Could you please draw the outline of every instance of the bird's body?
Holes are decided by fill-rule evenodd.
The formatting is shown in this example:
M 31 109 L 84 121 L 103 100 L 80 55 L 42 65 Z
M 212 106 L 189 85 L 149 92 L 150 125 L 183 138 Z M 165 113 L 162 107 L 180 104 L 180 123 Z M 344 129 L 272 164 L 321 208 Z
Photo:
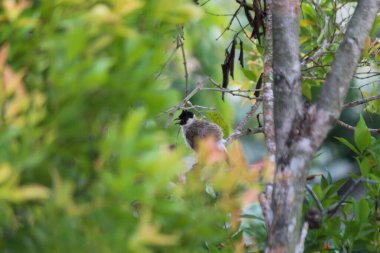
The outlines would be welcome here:
M 192 149 L 196 151 L 197 149 L 197 141 L 205 140 L 208 138 L 213 138 L 216 143 L 218 148 L 225 151 L 226 149 L 224 143 L 223 137 L 223 133 L 220 127 L 213 123 L 206 120 L 199 120 L 194 118 L 194 114 L 188 111 L 183 111 L 178 119 L 181 127 L 182 133 L 187 145 Z

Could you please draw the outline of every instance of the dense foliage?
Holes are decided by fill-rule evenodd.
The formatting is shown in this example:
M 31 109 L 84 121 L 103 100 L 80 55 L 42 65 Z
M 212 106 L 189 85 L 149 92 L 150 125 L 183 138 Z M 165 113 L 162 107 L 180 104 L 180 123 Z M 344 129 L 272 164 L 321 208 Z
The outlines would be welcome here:
M 160 114 L 180 101 L 183 87 L 181 58 L 168 62 L 175 41 L 184 24 L 194 38 L 185 37 L 187 51 L 197 59 L 195 73 L 221 77 L 220 64 L 223 60 L 224 40 L 219 44 L 209 38 L 215 29 L 219 31 L 228 24 L 228 18 L 221 16 L 202 17 L 203 9 L 190 1 L 150 0 L 107 0 L 13 1 L 4 0 L 0 8 L 0 106 L 0 252 L 10 252 L 238 252 L 263 250 L 265 239 L 265 227 L 256 201 L 262 185 L 258 180 L 269 181 L 271 164 L 264 160 L 267 171 L 249 170 L 242 148 L 235 142 L 230 149 L 231 159 L 230 164 L 208 165 L 208 169 L 189 173 L 186 184 L 178 179 L 185 166 L 184 157 L 188 154 L 183 144 L 172 148 L 178 128 L 172 126 L 167 130 L 163 128 L 168 115 Z M 349 198 L 333 218 L 325 216 L 321 229 L 314 230 L 309 234 L 306 250 L 317 250 L 328 248 L 360 252 L 374 252 L 380 247 L 379 222 L 380 169 L 379 152 L 379 141 L 372 137 L 362 119 L 355 130 L 355 140 L 352 144 L 344 138 L 338 139 L 353 151 L 363 178 L 368 179 L 366 195 L 359 201 Z M 240 36 L 244 43 L 246 68 L 238 73 L 234 84 L 243 89 L 250 88 L 251 84 L 246 78 L 257 82 L 262 71 L 262 47 L 251 44 L 251 40 Z M 305 3 L 301 23 L 301 46 L 306 52 L 316 45 L 306 40 L 318 34 L 317 43 L 323 43 L 323 27 L 309 25 L 319 18 L 309 3 Z M 335 182 L 327 175 L 312 188 L 327 210 L 342 197 L 336 193 L 346 180 Z M 217 106 L 224 120 L 216 113 L 208 113 L 209 117 L 227 123 L 224 129 L 227 135 L 233 117 L 229 106 L 222 103 L 219 94 L 198 94 L 197 101 L 207 101 L 206 106 Z M 320 86 L 318 79 L 305 81 L 303 93 L 306 98 L 313 99 L 313 88 Z M 374 42 L 368 45 L 368 57 L 376 61 L 378 56 L 371 58 L 379 46 Z M 370 113 L 379 112 L 379 106 L 375 100 L 367 109 Z M 316 68 L 308 72 L 313 76 L 323 75 L 326 69 Z M 305 212 L 316 204 L 308 195 Z M 327 55 L 320 63 L 330 63 L 333 56 Z M 214 48 L 222 49 L 217 55 Z

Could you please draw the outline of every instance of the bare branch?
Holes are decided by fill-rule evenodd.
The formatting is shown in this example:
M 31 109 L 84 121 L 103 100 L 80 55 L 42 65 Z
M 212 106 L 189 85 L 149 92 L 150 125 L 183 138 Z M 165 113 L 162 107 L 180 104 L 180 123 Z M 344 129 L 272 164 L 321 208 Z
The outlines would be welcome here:
M 186 96 L 183 100 L 174 107 L 171 109 L 170 109 L 167 111 L 169 114 L 168 118 L 166 122 L 165 127 L 168 128 L 174 116 L 175 112 L 179 110 L 181 108 L 188 103 L 189 100 L 201 90 L 204 84 L 204 82 L 200 82 L 193 91 Z
M 213 85 L 217 87 L 218 88 L 210 88 L 206 87 L 202 88 L 202 90 L 207 91 L 213 91 L 227 93 L 231 94 L 233 96 L 237 96 L 245 98 L 252 100 L 261 101 L 262 99 L 261 97 L 257 97 L 248 95 L 245 93 L 254 92 L 262 89 L 244 89 L 246 90 L 239 89 L 235 89 L 231 90 L 231 89 L 224 88 L 219 84 L 211 78 L 209 78 L 210 81 Z
M 237 10 L 234 13 L 231 18 L 229 23 L 225 29 L 223 31 L 216 39 L 217 40 L 219 40 L 227 30 L 229 30 L 234 20 L 237 16 L 242 6 L 239 6 Z
M 177 43 L 178 47 L 180 47 L 182 55 L 183 62 L 184 68 L 184 72 L 185 72 L 184 76 L 185 80 L 185 96 L 189 95 L 188 94 L 189 79 L 189 75 L 187 65 L 186 55 L 185 53 L 183 33 L 184 33 L 183 26 L 179 29 L 181 29 L 181 31 L 179 35 L 177 35 Z
M 344 105 L 343 108 L 349 108 L 359 105 L 367 103 L 374 100 L 380 99 L 380 95 L 375 95 L 377 96 L 372 96 L 364 99 L 353 101 Z
M 242 137 L 245 136 L 251 135 L 259 133 L 263 133 L 263 128 L 261 127 L 257 127 L 259 128 L 248 128 L 244 130 L 240 131 L 235 131 L 226 139 L 225 144 L 226 145 L 228 145 L 234 140 Z
M 353 182 L 349 188 L 344 194 L 341 198 L 340 201 L 331 206 L 328 210 L 325 211 L 325 214 L 327 214 L 329 218 L 330 217 L 333 216 L 338 210 L 340 206 L 344 203 L 347 198 L 357 186 L 361 183 L 362 177 L 360 177 Z
M 354 131 L 355 129 L 355 127 L 343 122 L 343 121 L 338 120 L 337 123 L 337 125 L 341 126 L 347 129 Z M 375 129 L 369 128 L 368 130 L 372 133 L 376 133 L 380 134 L 380 129 Z
M 248 3 L 245 2 L 241 0 L 237 0 L 235 1 L 241 5 L 239 6 L 242 6 L 248 8 L 249 10 L 253 10 L 253 6 L 248 4 Z
M 244 136 L 243 128 L 247 125 L 248 121 L 251 119 L 258 108 L 259 107 L 259 103 L 254 103 L 256 104 L 252 105 L 250 110 L 240 122 L 233 132 L 226 140 L 226 144 L 228 144 L 232 142 L 235 139 L 241 136 Z M 257 128 L 257 130 L 262 131 L 262 128 Z M 254 132 L 257 133 L 259 132 Z

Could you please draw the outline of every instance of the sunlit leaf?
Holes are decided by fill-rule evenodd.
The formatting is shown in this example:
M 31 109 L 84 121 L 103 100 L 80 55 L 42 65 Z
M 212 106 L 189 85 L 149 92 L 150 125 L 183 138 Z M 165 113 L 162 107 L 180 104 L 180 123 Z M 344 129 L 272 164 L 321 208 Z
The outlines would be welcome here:
M 363 152 L 365 148 L 366 148 L 370 145 L 371 141 L 371 135 L 362 116 L 360 116 L 360 119 L 355 129 L 354 135 L 355 139 L 355 143 L 358 148 L 360 152 Z

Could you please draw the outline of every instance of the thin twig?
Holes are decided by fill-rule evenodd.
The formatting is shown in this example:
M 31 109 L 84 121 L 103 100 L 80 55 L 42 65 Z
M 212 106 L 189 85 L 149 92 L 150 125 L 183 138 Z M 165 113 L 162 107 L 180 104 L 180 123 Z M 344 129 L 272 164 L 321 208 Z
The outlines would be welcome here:
M 197 105 L 191 105 L 193 106 L 186 107 L 187 110 L 196 109 L 211 110 L 209 111 L 213 110 L 217 110 L 216 109 L 215 107 L 209 107 Z M 184 106 L 183 108 L 179 108 L 181 109 L 185 109 L 185 108 Z
M 236 0 L 237 3 L 241 5 L 240 6 L 246 7 L 247 9 L 252 10 L 253 10 L 253 5 L 249 5 L 249 4 L 241 0 Z
M 212 0 L 206 0 L 204 3 L 200 4 L 200 8 L 201 7 L 205 5 Z
M 367 103 L 374 100 L 380 99 L 380 95 L 375 95 L 377 96 L 372 96 L 364 99 L 353 101 L 344 105 L 343 108 L 349 108 L 359 105 Z
M 355 129 L 356 128 L 348 124 L 343 122 L 344 121 L 338 120 L 337 121 L 337 125 L 341 126 L 347 129 L 354 131 Z M 376 129 L 368 128 L 368 130 L 372 133 L 376 133 L 380 134 L 380 129 Z
M 232 16 L 232 17 L 229 22 L 229 23 L 225 29 L 223 31 L 216 39 L 217 40 L 219 40 L 227 30 L 229 30 L 234 20 L 237 16 L 237 15 L 241 8 L 241 6 L 239 6 L 237 10 L 236 10 Z
M 377 73 L 363 77 L 360 77 L 355 74 L 354 77 L 355 79 L 359 79 L 362 80 L 371 78 L 376 77 L 380 75 L 380 73 Z
M 159 78 L 161 75 L 163 71 L 166 67 L 167 65 L 171 60 L 177 51 L 178 49 L 178 47 L 174 48 L 173 50 L 167 59 L 162 66 L 159 71 L 154 78 L 155 80 Z
M 240 89 L 234 89 L 234 90 L 223 88 L 222 85 L 221 85 L 215 81 L 210 77 L 209 76 L 209 80 L 216 88 L 207 88 L 209 87 L 202 88 L 202 90 L 209 91 L 215 91 L 219 92 L 228 93 L 232 95 L 233 96 L 238 96 L 250 99 L 250 100 L 254 100 L 261 101 L 262 99 L 262 97 L 249 96 L 250 95 L 243 94 L 241 93 L 253 92 L 261 90 L 262 89 L 248 89 L 244 90 Z
M 259 104 L 258 102 L 253 105 L 252 105 L 250 110 L 240 122 L 236 128 L 233 132 L 226 140 L 226 145 L 230 143 L 235 139 L 238 138 L 235 136 L 241 136 L 243 129 L 247 124 L 248 122 L 253 116 L 255 112 L 258 108 L 260 103 Z
M 373 184 L 379 184 L 379 182 L 375 180 L 365 179 L 360 180 L 364 183 Z
M 174 116 L 175 112 L 185 105 L 189 100 L 201 90 L 205 82 L 200 82 L 193 91 L 186 96 L 181 102 L 171 109 L 167 110 L 166 112 L 170 113 L 166 122 L 165 127 L 168 128 Z
M 178 35 L 177 36 L 177 43 L 181 50 L 185 75 L 184 73 L 185 83 L 185 96 L 189 95 L 188 94 L 189 76 L 188 72 L 186 56 L 184 47 L 183 26 L 181 28 L 182 30 L 180 34 Z
M 301 65 L 302 66 L 306 66 L 306 64 L 312 61 L 313 61 L 322 55 L 326 49 L 330 44 L 329 40 L 328 39 L 329 18 L 323 10 L 320 5 L 312 1 L 313 3 L 316 7 L 322 14 L 324 17 L 324 38 L 322 46 L 317 50 L 313 56 L 309 57 L 302 62 Z
M 228 145 L 234 140 L 242 137 L 245 136 L 251 135 L 259 133 L 263 133 L 263 131 L 264 131 L 262 127 L 258 127 L 258 128 L 251 129 L 253 128 L 248 128 L 246 129 L 235 133 L 235 132 L 228 137 L 225 142 L 225 145 Z
M 321 203 L 316 195 L 313 191 L 310 185 L 306 184 L 306 188 L 307 190 L 314 200 L 317 206 L 321 213 L 325 212 L 324 211 L 323 207 Z
M 359 179 L 354 180 L 354 181 L 349 188 L 344 194 L 341 198 L 339 202 L 336 203 L 332 206 L 326 211 L 325 210 L 325 214 L 326 214 L 330 215 L 327 217 L 330 217 L 334 215 L 342 204 L 344 203 L 347 198 L 357 186 L 361 183 L 362 177 L 357 178 Z
M 237 96 L 249 99 L 250 100 L 254 100 L 261 101 L 262 99 L 262 97 L 259 97 L 251 96 L 243 94 L 223 88 L 210 88 L 204 87 L 206 88 L 201 88 L 202 91 L 212 91 L 228 93 L 233 96 Z

